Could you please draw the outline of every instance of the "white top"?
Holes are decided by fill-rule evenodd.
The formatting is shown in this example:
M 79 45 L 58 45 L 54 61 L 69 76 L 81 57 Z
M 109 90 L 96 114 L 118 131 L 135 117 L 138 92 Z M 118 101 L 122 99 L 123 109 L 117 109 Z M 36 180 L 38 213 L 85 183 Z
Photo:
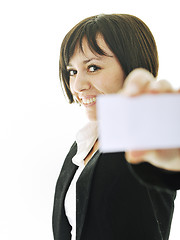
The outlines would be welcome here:
M 66 194 L 65 201 L 65 212 L 69 222 L 72 227 L 71 236 L 71 240 L 75 240 L 76 238 L 76 183 L 80 175 L 85 167 L 84 160 L 87 155 L 92 148 L 97 139 L 98 135 L 97 127 L 97 123 L 96 121 L 92 121 L 87 124 L 78 132 L 76 136 L 77 148 L 77 152 L 75 156 L 73 157 L 72 161 L 76 166 L 77 164 L 78 168 Z

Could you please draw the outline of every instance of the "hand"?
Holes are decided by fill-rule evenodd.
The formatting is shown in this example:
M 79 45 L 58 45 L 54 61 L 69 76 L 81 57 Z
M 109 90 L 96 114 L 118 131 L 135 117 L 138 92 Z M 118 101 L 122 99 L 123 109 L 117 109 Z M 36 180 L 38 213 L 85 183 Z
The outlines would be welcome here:
M 180 92 L 180 90 L 174 90 L 170 83 L 168 81 L 164 80 L 157 81 L 151 73 L 144 69 L 136 69 L 130 73 L 126 79 L 124 83 L 124 85 L 121 91 L 120 90 L 120 94 L 127 96 L 132 97 L 138 96 L 142 94 L 151 94 L 172 93 L 176 93 Z M 133 151 L 126 152 L 126 157 L 127 161 L 134 164 L 142 162 L 148 162 L 153 165 L 157 167 L 172 171 L 180 171 L 180 149 L 159 149 L 161 150 Z

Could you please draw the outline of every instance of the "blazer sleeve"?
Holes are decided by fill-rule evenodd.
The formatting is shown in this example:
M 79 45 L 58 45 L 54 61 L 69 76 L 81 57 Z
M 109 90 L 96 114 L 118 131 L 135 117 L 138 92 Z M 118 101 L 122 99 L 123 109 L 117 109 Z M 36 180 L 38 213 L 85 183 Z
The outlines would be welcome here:
M 146 162 L 142 162 L 144 163 L 136 164 L 129 164 L 129 167 L 133 174 L 142 184 L 155 188 L 159 190 L 163 190 L 168 191 L 176 190 L 180 189 L 180 171 L 174 172 L 176 171 L 169 171 L 159 168 L 156 167 Z

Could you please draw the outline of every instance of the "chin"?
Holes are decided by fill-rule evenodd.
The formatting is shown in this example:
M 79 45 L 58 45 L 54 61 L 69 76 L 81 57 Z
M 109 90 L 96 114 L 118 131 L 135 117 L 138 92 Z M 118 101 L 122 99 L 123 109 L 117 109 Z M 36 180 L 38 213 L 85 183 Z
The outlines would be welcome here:
M 88 120 L 91 121 L 97 121 L 97 118 L 95 117 L 88 117 Z

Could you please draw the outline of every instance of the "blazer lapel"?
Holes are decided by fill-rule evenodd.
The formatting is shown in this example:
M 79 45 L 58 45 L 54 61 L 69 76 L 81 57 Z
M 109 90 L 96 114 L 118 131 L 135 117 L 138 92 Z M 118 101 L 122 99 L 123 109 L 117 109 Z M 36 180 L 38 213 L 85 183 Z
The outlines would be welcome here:
M 71 227 L 69 223 L 65 214 L 64 203 L 65 196 L 69 186 L 75 173 L 77 169 L 77 166 L 72 163 L 72 158 L 75 154 L 77 150 L 77 145 L 73 144 L 69 153 L 66 158 L 56 185 L 55 197 L 54 199 L 53 220 L 53 226 L 54 238 L 55 240 L 64 239 L 70 239 L 70 233 Z
M 76 197 L 76 239 L 79 240 L 80 240 L 81 235 L 83 226 L 85 219 L 88 203 L 91 185 L 92 180 L 95 167 L 97 163 L 97 161 L 100 155 L 100 153 L 101 152 L 97 151 L 92 158 L 88 163 L 84 169 L 77 182 L 76 187 L 76 192 L 77 196 Z

